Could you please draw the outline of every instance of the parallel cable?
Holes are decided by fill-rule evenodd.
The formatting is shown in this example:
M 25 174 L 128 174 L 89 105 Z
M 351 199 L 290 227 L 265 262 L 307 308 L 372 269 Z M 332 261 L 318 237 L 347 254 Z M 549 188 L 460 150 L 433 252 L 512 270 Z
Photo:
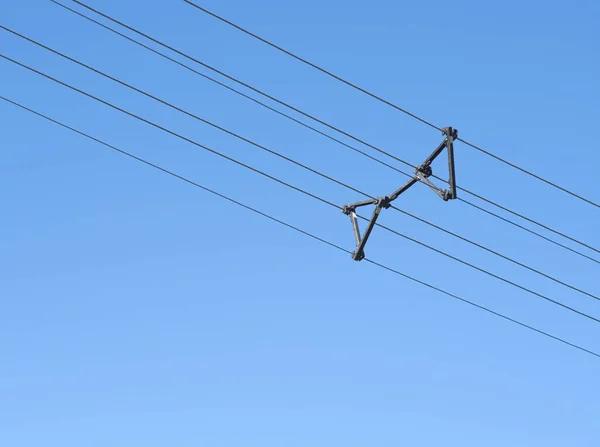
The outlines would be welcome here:
M 216 14 L 188 0 L 183 0 L 188 4 L 209 15 L 227 24 L 252 37 L 305 64 L 331 77 L 340 82 L 353 88 L 405 114 L 438 131 L 442 131 L 442 128 L 438 126 L 379 96 L 317 65 L 269 41 Z M 86 5 L 78 0 L 74 0 L 74 2 L 86 8 Z
M 229 197 L 205 186 L 117 147 L 43 114 L 8 98 L 0 96 L 0 99 L 30 113 L 106 147 L 141 163 L 227 201 L 284 226 L 344 253 L 351 254 L 348 250 L 323 238 L 317 236 L 302 229 Z M 500 318 L 554 340 L 600 359 L 600 354 L 524 323 L 454 294 L 421 280 L 417 279 L 385 265 L 369 259 L 364 259 L 369 263 L 416 283 L 455 299 Z
M 303 63 L 352 88 L 361 92 L 425 124 L 430 127 L 441 131 L 441 128 L 426 120 L 391 102 L 315 64 L 309 61 L 238 25 L 196 4 L 189 0 L 182 0 L 186 3 L 211 16 L 266 44 Z M 478 151 L 493 158 L 502 163 L 572 196 L 600 209 L 600 204 L 586 198 L 513 163 L 459 137 L 458 140 Z M 86 7 L 86 5 L 78 0 L 73 1 L 82 6 Z
M 375 197 L 319 171 L 309 167 L 293 159 L 266 147 L 197 115 L 177 106 L 93 67 L 22 34 L 0 24 L 1 29 L 82 67 L 106 78 L 172 109 L 241 140 L 258 148 L 304 169 L 338 185 L 369 198 L 374 199 Z M 569 284 L 530 266 L 491 249 L 483 245 L 444 228 L 398 207 L 392 206 L 394 210 L 467 243 L 548 279 L 552 281 L 589 297 L 600 301 L 600 297 Z
M 31 72 L 61 85 L 133 118 L 209 152 L 272 180 L 278 183 L 339 210 L 343 210 L 343 207 L 312 193 L 284 181 L 276 177 L 219 152 L 160 125 L 95 96 L 27 65 L 17 61 L 1 53 L 0 58 L 4 59 Z M 389 232 L 412 242 L 487 275 L 519 289 L 593 321 L 600 323 L 599 319 L 549 297 L 477 266 L 447 253 L 381 224 L 375 224 L 379 227 Z M 359 216 L 362 220 L 369 221 L 366 217 Z
M 546 230 L 561 236 L 569 240 L 587 248 L 597 253 L 600 253 L 600 250 L 588 244 L 578 240 L 566 234 L 559 231 L 555 230 L 548 226 L 530 218 L 522 214 L 509 209 L 493 201 L 473 192 L 469 191 L 469 194 L 485 202 L 493 205 L 506 212 L 508 212 L 526 221 L 534 224 Z
M 572 248 L 558 242 L 532 230 L 500 215 L 471 202 L 463 199 L 459 197 L 458 200 L 478 210 L 494 217 L 509 224 L 529 233 L 560 247 L 573 253 L 585 258 L 598 264 L 600 264 L 600 261 L 594 258 Z
M 103 17 L 153 42 L 202 66 L 232 81 L 306 117 L 347 137 L 414 169 L 414 165 L 393 155 L 322 120 L 268 94 L 199 60 L 132 27 L 86 5 L 81 5 Z M 412 176 L 374 157 L 320 131 L 255 99 L 185 65 L 87 16 L 54 0 L 50 0 L 57 5 L 78 15 L 137 44 L 182 66 L 205 78 L 277 113 L 292 120 L 297 123 L 318 133 L 394 170 L 410 177 Z M 478 198 L 509 213 L 526 220 L 548 231 L 565 238 L 594 251 L 600 254 L 600 250 L 552 228 L 511 210 L 491 200 L 485 198 L 464 188 L 459 186 L 458 189 L 468 194 Z M 487 210 L 482 210 L 490 215 L 540 237 L 554 244 L 595 262 L 600 264 L 598 260 L 546 237 L 536 232 Z M 477 209 L 482 209 L 471 202 L 458 198 L 463 202 L 468 204 Z M 433 177 L 443 181 L 445 180 L 433 174 Z

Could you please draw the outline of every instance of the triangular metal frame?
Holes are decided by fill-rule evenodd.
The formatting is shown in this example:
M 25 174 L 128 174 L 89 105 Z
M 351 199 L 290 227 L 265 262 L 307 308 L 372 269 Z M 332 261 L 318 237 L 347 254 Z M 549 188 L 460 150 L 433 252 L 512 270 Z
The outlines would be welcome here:
M 433 191 L 445 201 L 457 199 L 457 193 L 454 156 L 454 141 L 458 138 L 458 134 L 457 130 L 450 127 L 442 129 L 445 139 L 420 166 L 415 168 L 415 176 L 391 195 L 362 201 L 349 204 L 343 207 L 343 213 L 349 216 L 351 221 L 356 243 L 356 249 L 352 254 L 352 258 L 358 262 L 365 258 L 364 248 L 370 236 L 382 209 L 386 209 L 390 207 L 392 202 L 416 183 L 420 182 L 425 184 L 430 187 Z M 445 149 L 447 149 L 448 157 L 449 181 L 448 179 L 449 188 L 444 190 L 440 188 L 430 181 L 429 178 L 433 173 L 431 166 L 433 162 Z M 363 235 L 361 235 L 356 209 L 360 207 L 368 206 L 375 205 L 375 209 L 367 227 Z

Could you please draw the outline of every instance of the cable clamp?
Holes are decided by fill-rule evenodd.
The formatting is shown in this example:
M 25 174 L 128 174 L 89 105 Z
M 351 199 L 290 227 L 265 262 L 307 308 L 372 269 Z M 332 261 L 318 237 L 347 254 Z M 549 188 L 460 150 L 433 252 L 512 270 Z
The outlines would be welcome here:
M 458 137 L 458 131 L 450 127 L 442 128 L 442 134 L 446 136 L 443 141 L 421 165 L 415 168 L 415 176 L 389 196 L 383 196 L 376 199 L 370 199 L 345 205 L 342 209 L 343 213 L 350 217 L 356 242 L 356 249 L 352 254 L 352 258 L 357 261 L 363 260 L 365 256 L 364 248 L 376 223 L 382 209 L 387 209 L 392 206 L 392 202 L 418 182 L 424 183 L 446 202 L 457 198 L 453 143 Z M 435 160 L 444 150 L 447 150 L 448 156 L 449 180 L 448 179 L 449 188 L 444 190 L 440 188 L 428 179 L 433 175 L 432 164 Z M 358 217 L 356 213 L 357 208 L 371 205 L 376 205 L 373 213 L 365 232 L 362 236 L 358 222 Z

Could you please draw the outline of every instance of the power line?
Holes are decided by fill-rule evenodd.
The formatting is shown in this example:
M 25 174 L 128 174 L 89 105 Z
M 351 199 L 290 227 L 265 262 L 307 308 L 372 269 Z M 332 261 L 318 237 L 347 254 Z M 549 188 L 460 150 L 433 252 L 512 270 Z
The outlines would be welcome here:
M 147 39 L 212 71 L 281 105 L 337 132 L 347 137 L 410 167 L 415 168 L 413 164 L 399 158 L 388 152 L 297 108 L 266 93 L 195 58 L 136 29 L 108 15 L 82 4 L 86 8 L 103 17 Z M 88 20 L 180 65 L 207 79 L 212 81 L 242 96 L 300 124 L 318 133 L 394 170 L 410 177 L 412 176 L 380 160 L 337 139 L 263 103 L 183 64 L 129 37 L 54 0 L 50 1 Z M 594 251 L 600 253 L 598 249 L 556 230 L 533 219 L 528 218 L 501 205 L 459 186 L 458 189 L 468 194 L 478 198 L 509 213 L 526 220 L 544 229 Z M 540 237 L 570 251 L 595 262 L 600 264 L 598 260 L 562 244 L 487 210 L 482 210 L 490 215 Z M 471 202 L 459 198 L 459 200 L 477 209 L 482 209 Z M 439 176 L 433 175 L 437 179 L 444 181 Z
M 338 81 L 371 97 L 405 114 L 438 131 L 442 131 L 442 128 L 436 125 L 381 97 L 315 64 L 271 42 L 212 12 L 188 0 L 183 0 L 188 4 L 209 15 L 231 26 L 248 35 L 309 66 L 333 78 Z M 84 7 L 88 7 L 85 4 L 77 0 L 73 0 L 77 3 Z
M 0 25 L 1 29 L 80 66 L 147 97 L 177 111 L 241 140 L 271 154 L 291 163 L 347 189 L 372 199 L 375 197 L 321 172 L 307 166 L 291 158 L 257 143 L 236 133 L 164 100 L 95 68 L 35 40 L 4 26 Z M 477 247 L 503 259 L 580 293 L 600 301 L 600 297 L 569 284 L 543 272 L 500 253 L 460 235 L 393 205 L 391 208 L 405 215 L 467 243 Z
M 347 254 L 351 252 L 342 247 L 268 214 L 229 197 L 205 186 L 126 151 L 54 119 L 8 98 L 0 96 L 2 100 L 59 126 L 82 136 L 141 163 L 218 197 L 295 231 Z M 600 354 L 524 323 L 461 297 L 423 281 L 417 279 L 385 265 L 366 258 L 369 263 L 414 282 L 431 289 L 500 318 L 554 340 L 590 355 L 600 358 Z
M 498 214 L 488 210 L 480 206 L 468 201 L 458 197 L 458 200 L 478 210 L 488 214 L 496 218 L 538 237 L 558 246 L 562 248 L 596 263 L 600 265 L 600 261 L 574 249 L 551 239 L 524 226 L 510 220 Z
M 441 128 L 397 105 L 333 73 L 281 47 L 266 39 L 261 37 L 234 23 L 188 0 L 183 0 L 184 2 L 213 17 L 268 45 L 289 56 L 331 77 L 338 81 L 371 97 L 433 128 L 441 131 Z M 542 182 L 598 208 L 600 208 L 599 204 L 567 189 L 534 173 L 500 157 L 480 147 L 461 138 L 457 139 L 474 149 L 503 163 Z M 73 0 L 82 6 L 86 7 L 88 6 L 77 0 Z
M 544 229 L 561 236 L 567 239 L 591 250 L 597 253 L 600 253 L 600 250 L 590 245 L 559 231 L 555 230 L 548 226 L 524 215 L 509 209 L 476 193 L 469 191 L 469 194 L 485 202 L 493 205 L 504 211 L 508 212 L 529 222 L 539 226 Z
M 344 208 L 330 201 L 284 181 L 276 177 L 219 152 L 151 121 L 119 107 L 111 103 L 57 79 L 49 75 L 15 60 L 0 53 L 0 57 L 8 61 L 25 69 L 103 104 L 135 119 L 145 123 L 170 135 L 176 137 L 193 145 L 250 170 L 298 192 L 330 206 L 338 210 L 342 210 Z M 519 289 L 593 321 L 600 323 L 600 319 L 585 313 L 549 297 L 493 273 L 445 252 L 437 249 L 420 241 L 383 225 L 377 223 L 377 226 L 391 233 L 410 241 L 487 275 Z M 362 219 L 368 221 L 369 219 L 359 216 Z

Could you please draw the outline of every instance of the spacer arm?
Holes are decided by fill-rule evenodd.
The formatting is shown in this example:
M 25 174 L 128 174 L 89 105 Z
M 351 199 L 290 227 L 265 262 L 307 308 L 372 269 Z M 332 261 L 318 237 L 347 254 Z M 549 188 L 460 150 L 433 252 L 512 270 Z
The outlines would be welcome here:
M 441 153 L 447 146 L 447 144 L 448 140 L 446 138 L 432 153 L 422 164 L 420 167 L 425 167 L 431 165 L 433 162 Z
M 360 207 L 370 205 L 376 205 L 379 201 L 379 199 L 369 199 L 367 200 L 361 201 L 349 204 L 344 206 L 342 210 L 344 214 L 348 215 L 357 208 Z
M 351 211 L 349 214 L 353 229 L 357 248 L 360 245 L 361 241 L 360 229 L 358 223 L 357 216 L 355 212 L 356 211 Z
M 454 140 L 458 138 L 458 131 L 452 127 L 448 127 L 443 129 L 443 133 L 447 135 L 447 140 L 446 138 L 447 146 L 448 157 L 449 177 L 449 184 L 450 188 L 448 192 L 449 194 L 449 199 L 456 199 L 457 195 L 456 176 L 455 171 L 454 148 Z
M 450 196 L 450 192 L 446 190 L 443 190 L 434 184 L 424 175 L 420 173 L 417 173 L 419 180 L 428 186 L 439 196 L 445 201 L 447 201 L 451 198 Z
M 355 229 L 355 234 L 357 241 L 357 247 L 355 251 L 352 255 L 352 258 L 356 261 L 361 261 L 365 256 L 364 252 L 364 248 L 380 214 L 382 208 L 387 202 L 387 198 L 382 198 L 377 200 L 377 205 L 374 211 L 368 226 L 362 238 L 361 239 L 358 230 L 358 225 L 356 221 L 356 214 L 352 211 L 351 218 L 353 221 L 353 225 Z
M 411 187 L 420 180 L 418 177 L 413 177 L 404 185 L 397 190 L 392 194 L 389 196 L 388 203 L 383 205 L 385 208 L 389 208 L 390 204 L 395 200 L 403 193 Z

